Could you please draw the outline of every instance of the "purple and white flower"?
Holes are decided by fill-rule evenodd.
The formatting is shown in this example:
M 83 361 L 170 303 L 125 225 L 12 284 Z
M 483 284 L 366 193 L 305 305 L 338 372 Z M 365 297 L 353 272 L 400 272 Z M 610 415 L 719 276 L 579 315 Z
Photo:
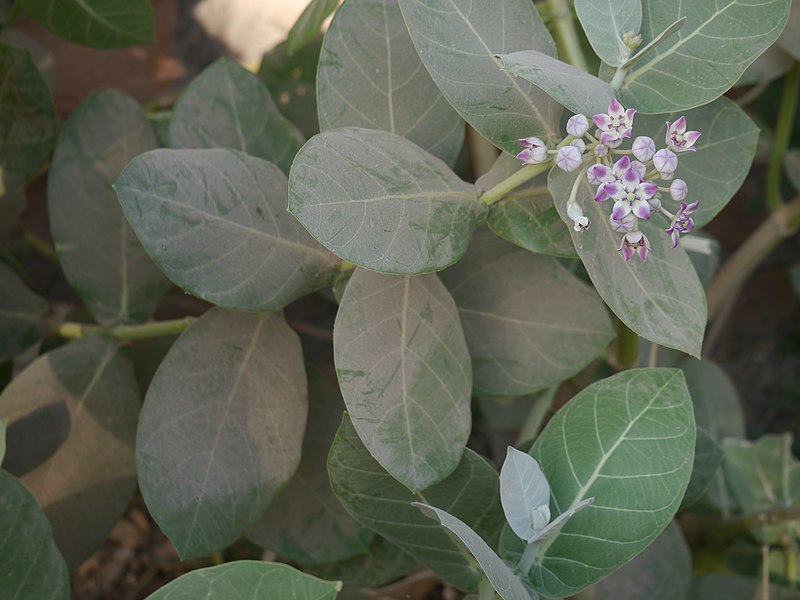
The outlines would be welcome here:
M 621 144 L 624 138 L 630 138 L 632 131 L 633 121 L 636 109 L 631 108 L 626 110 L 614 97 L 609 102 L 607 114 L 598 114 L 593 116 L 592 119 L 599 131 L 599 142 L 611 148 L 615 148 Z
M 694 145 L 701 135 L 700 131 L 686 131 L 686 121 L 685 116 L 682 116 L 673 123 L 666 122 L 667 129 L 665 137 L 667 146 L 675 152 L 695 151 Z
M 635 170 L 632 168 L 627 170 L 620 183 L 615 182 L 604 184 L 605 191 L 615 200 L 611 215 L 616 221 L 631 213 L 642 219 L 650 219 L 651 211 L 648 200 L 653 197 L 658 190 L 658 186 L 651 182 L 643 181 Z
M 633 140 L 632 149 L 633 155 L 640 161 L 645 162 L 650 161 L 653 157 L 656 151 L 655 143 L 652 138 L 645 136 L 638 136 Z
M 674 179 L 670 185 L 670 194 L 673 200 L 680 202 L 684 200 L 688 194 L 688 187 L 685 181 L 681 179 Z
M 583 137 L 588 130 L 589 126 L 588 120 L 586 116 L 582 114 L 576 114 L 569 119 L 566 125 L 566 130 L 568 134 L 578 138 Z
M 626 261 L 629 261 L 637 253 L 642 261 L 645 261 L 651 249 L 647 238 L 641 231 L 633 231 L 625 234 L 617 251 L 621 251 Z
M 525 164 L 539 164 L 543 162 L 547 159 L 547 148 L 544 142 L 540 139 L 536 137 L 529 137 L 517 140 L 523 147 L 522 151 L 515 156 Z
M 567 204 L 567 213 L 569 218 L 573 220 L 573 225 L 576 232 L 584 231 L 590 227 L 590 220 L 584 215 L 580 205 L 575 202 L 571 202 Z
M 678 158 L 676 154 L 667 148 L 657 151 L 653 157 L 654 166 L 661 176 L 664 179 L 668 180 L 672 178 L 678 165 Z
M 557 166 L 567 172 L 573 171 L 580 167 L 582 163 L 582 158 L 580 149 L 575 146 L 568 145 L 560 148 L 558 150 L 555 161 Z
M 609 217 L 609 221 L 613 230 L 620 233 L 625 233 L 633 231 L 637 221 L 637 217 L 633 213 L 629 213 L 618 220 L 613 218 L 613 215 Z
M 690 233 L 694 228 L 694 223 L 690 215 L 696 211 L 699 206 L 699 202 L 693 202 L 688 204 L 682 200 L 680 208 L 673 218 L 670 227 L 665 230 L 671 236 L 673 248 L 678 246 L 681 233 Z
M 626 172 L 632 169 L 638 175 L 640 179 L 644 178 L 646 171 L 645 165 L 637 161 L 633 161 L 626 155 L 621 158 L 610 168 L 601 164 L 594 165 L 587 170 L 587 178 L 592 184 L 599 186 L 594 199 L 599 202 L 603 202 L 613 195 L 618 189 Z

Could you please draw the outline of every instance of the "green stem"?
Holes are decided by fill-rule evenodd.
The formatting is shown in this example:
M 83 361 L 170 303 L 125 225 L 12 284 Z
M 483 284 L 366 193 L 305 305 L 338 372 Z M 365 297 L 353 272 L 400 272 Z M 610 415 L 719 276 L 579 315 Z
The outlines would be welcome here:
M 17 0 L 12 7 L 7 17 L 0 30 L 10 29 L 16 22 L 21 12 L 21 3 Z
M 479 600 L 494 600 L 496 596 L 496 593 L 488 578 L 483 578 L 479 584 L 478 592 L 478 596 Z
M 567 0 L 548 0 L 548 4 L 550 8 L 554 21 L 559 49 L 563 59 L 567 62 L 579 69 L 588 72 L 588 65 L 582 51 L 572 15 Z
M 186 317 L 181 319 L 158 321 L 134 325 L 122 325 L 110 327 L 99 325 L 70 322 L 65 322 L 55 327 L 55 334 L 68 339 L 78 339 L 87 335 L 94 334 L 108 335 L 116 339 L 125 340 L 134 340 L 181 334 L 197 320 L 195 317 Z
M 518 171 L 485 192 L 481 197 L 481 201 L 488 206 L 495 204 L 510 192 L 538 175 L 547 171 L 553 164 L 553 160 L 551 159 L 542 163 L 531 165 L 527 165 Z
M 525 575 L 529 573 L 534 563 L 539 550 L 538 544 L 534 543 L 528 543 L 518 564 L 519 571 Z
M 639 336 L 623 323 L 619 322 L 617 354 L 618 365 L 622 369 L 629 369 L 635 366 L 638 362 L 639 348 Z
M 771 211 L 776 211 L 780 206 L 782 201 L 780 188 L 782 177 L 782 163 L 789 145 L 797 105 L 798 87 L 800 80 L 800 62 L 796 62 L 787 75 L 784 85 L 782 98 L 773 141 L 773 149 L 768 168 L 765 190 L 767 205 Z
M 58 256 L 54 248 L 49 243 L 32 232 L 27 229 L 24 234 L 24 238 L 27 245 L 42 256 L 55 262 L 59 262 Z
M 343 260 L 340 263 L 339 267 L 339 271 L 342 272 L 346 272 L 354 270 L 357 266 L 356 264 L 349 261 Z

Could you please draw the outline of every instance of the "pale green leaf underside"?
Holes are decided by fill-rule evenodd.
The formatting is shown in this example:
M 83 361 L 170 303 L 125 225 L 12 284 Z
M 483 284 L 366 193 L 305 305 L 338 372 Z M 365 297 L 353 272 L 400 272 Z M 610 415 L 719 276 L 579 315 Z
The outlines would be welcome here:
M 594 51 L 602 61 L 615 67 L 622 66 L 630 52 L 623 42 L 623 35 L 628 32 L 639 33 L 642 20 L 642 5 L 641 0 L 576 0 L 575 5 L 576 13 L 586 35 Z
M 606 112 L 610 100 L 616 95 L 610 85 L 597 77 L 570 65 L 544 53 L 533 50 L 528 50 L 507 54 L 502 54 L 498 56 L 504 70 L 537 86 L 557 102 L 575 114 L 593 115 Z
M 452 585 L 463 590 L 475 590 L 482 575 L 481 570 L 466 550 L 439 526 L 424 516 L 410 503 L 419 502 L 436 505 L 456 516 L 472 528 L 492 547 L 496 544 L 504 519 L 499 499 L 497 474 L 493 467 L 477 454 L 467 449 L 457 469 L 445 480 L 415 494 L 397 481 L 377 463 L 360 440 L 349 418 L 345 416 L 329 456 L 328 467 L 334 491 L 347 510 L 363 525 L 368 527 L 423 563 Z
M 146 253 L 130 226 L 116 197 L 112 185 L 126 165 L 138 155 L 158 147 L 156 136 L 144 110 L 130 97 L 118 91 L 101 91 L 87 98 L 69 117 L 62 128 L 55 151 L 48 178 L 48 209 L 52 233 L 64 274 L 97 321 L 104 324 L 114 324 L 143 321 L 151 317 L 170 283 Z
M 207 313 L 178 339 L 167 354 L 150 386 L 142 409 L 136 444 L 136 457 L 140 487 L 149 511 L 183 557 L 206 556 L 234 542 L 262 515 L 279 489 L 292 477 L 298 465 L 307 415 L 307 385 L 299 339 L 277 313 L 254 315 L 214 309 Z
M 247 311 L 267 311 L 281 308 L 293 300 L 323 286 L 332 276 L 337 259 L 318 245 L 286 211 L 287 183 L 285 176 L 274 164 L 233 150 L 174 150 L 160 149 L 137 156 L 118 178 L 115 189 L 128 219 L 149 254 L 173 282 L 192 294 L 221 306 Z
M 619 90 L 621 102 L 626 106 L 632 106 L 644 113 L 660 113 L 683 110 L 705 104 L 720 96 L 732 86 L 751 63 L 778 38 L 786 22 L 791 0 L 702 0 L 690 2 L 666 2 L 662 0 L 643 0 L 642 35 L 646 43 L 671 24 L 682 17 L 687 17 L 686 24 L 663 44 L 657 47 L 631 69 Z
M 70 569 L 75 569 L 100 547 L 128 505 L 136 487 L 134 445 L 140 401 L 140 394 L 131 362 L 118 353 L 115 343 L 92 336 L 67 344 L 40 357 L 24 370 L 0 395 L 0 417 L 8 421 L 6 454 L 3 467 L 20 479 L 33 494 L 51 522 L 55 541 Z
M 339 4 L 339 0 L 312 0 L 303 11 L 298 19 L 289 31 L 287 37 L 287 50 L 289 55 L 293 54 L 297 51 L 313 41 L 319 35 L 323 22 L 332 14 Z
M 341 588 L 341 582 L 325 581 L 299 571 L 285 564 L 243 560 L 196 570 L 181 576 L 147 597 L 147 600 L 196 600 L 200 598 L 207 600 L 284 600 L 335 600 L 337 593 Z
M 540 506 L 550 506 L 550 488 L 546 478 L 537 462 L 529 455 L 509 446 L 500 474 L 501 501 L 508 524 L 517 536 L 529 543 L 537 534 L 542 525 L 535 529 L 531 519 L 532 513 Z
M 46 301 L 29 290 L 13 269 L 4 263 L 0 262 L 0 363 L 7 361 L 31 346 L 42 336 L 40 332 L 42 321 L 49 312 L 49 307 Z M 0 202 L 6 199 L 0 196 Z
M 314 137 L 301 149 L 290 174 L 289 209 L 317 240 L 338 256 L 365 268 L 386 273 L 415 274 L 440 270 L 455 262 L 463 255 L 473 231 L 485 217 L 486 207 L 478 201 L 476 189 L 458 178 L 443 162 L 402 137 L 382 131 L 351 127 L 324 132 Z
M 436 275 L 396 277 L 359 269 L 355 271 L 345 290 L 334 327 L 334 356 L 339 383 L 354 427 L 374 458 L 393 476 L 413 491 L 424 489 L 448 476 L 459 465 L 471 427 L 470 401 L 472 384 L 470 360 L 456 305 Z
M 535 135 L 554 142 L 559 136 L 557 129 L 561 107 L 536 87 L 501 70 L 494 56 L 529 49 L 555 56 L 555 45 L 532 3 L 525 0 L 495 0 L 491 2 L 475 2 L 471 0 L 399 0 L 405 22 L 423 63 L 443 94 L 460 115 L 487 139 L 506 152 L 517 153 L 517 138 Z
M 543 468 L 551 487 L 551 512 L 556 516 L 592 496 L 596 500 L 568 521 L 550 546 L 545 547 L 541 564 L 535 565 L 531 575 L 534 587 L 548 597 L 561 597 L 573 594 L 609 574 L 643 550 L 669 523 L 679 506 L 691 474 L 696 435 L 691 399 L 680 371 L 675 369 L 635 369 L 604 379 L 584 389 L 558 412 L 538 438 L 530 452 Z
M 386 130 L 404 137 L 451 165 L 455 163 L 464 137 L 464 122 L 444 98 L 421 62 L 410 37 L 397 2 L 385 0 L 348 0 L 337 13 L 325 37 L 317 77 L 317 99 L 321 130 L 352 126 Z
M 0 539 L 0 597 L 13 599 L 60 600 L 70 600 L 69 574 L 64 560 L 53 542 L 50 525 L 35 499 L 22 483 L 4 471 L 0 471 L 0 529 L 3 533 Z
M 644 263 L 636 256 L 630 261 L 625 261 L 618 249 L 622 235 L 612 230 L 608 219 L 611 206 L 593 201 L 594 188 L 589 184 L 581 170 L 570 174 L 554 168 L 549 177 L 549 186 L 555 205 L 565 222 L 571 222 L 566 213 L 566 202 L 576 177 L 582 178 L 576 199 L 591 222 L 591 228 L 582 232 L 571 232 L 575 247 L 597 291 L 614 313 L 629 327 L 639 335 L 658 344 L 683 351 L 699 357 L 706 323 L 706 300 L 705 293 L 689 258 L 681 247 L 673 249 L 670 239 L 656 215 L 651 221 L 640 221 L 641 230 L 648 236 L 652 251 Z
M 58 36 L 75 43 L 101 48 L 114 48 L 146 43 L 152 41 L 155 33 L 154 13 L 148 0 L 21 0 L 20 3 L 24 11 Z

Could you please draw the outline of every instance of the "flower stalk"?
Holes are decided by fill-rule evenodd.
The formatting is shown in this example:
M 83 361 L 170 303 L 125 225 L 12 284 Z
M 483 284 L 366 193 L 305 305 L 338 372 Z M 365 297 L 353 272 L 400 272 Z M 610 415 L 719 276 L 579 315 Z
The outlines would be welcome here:
M 54 333 L 66 339 L 78 339 L 93 334 L 105 335 L 120 340 L 136 340 L 180 334 L 191 326 L 198 319 L 192 316 L 179 319 L 159 321 L 133 325 L 106 326 L 73 322 L 65 322 L 58 325 L 54 328 Z
M 588 65 L 583 54 L 570 9 L 566 0 L 547 0 L 554 20 L 557 40 L 559 49 L 563 59 L 580 70 L 589 72 Z
M 501 200 L 509 193 L 515 189 L 538 175 L 547 171 L 554 164 L 552 159 L 541 163 L 527 165 L 506 179 L 502 181 L 482 194 L 481 201 L 489 207 Z
M 773 143 L 773 149 L 768 167 L 765 188 L 767 206 L 772 211 L 778 210 L 782 202 L 781 193 L 782 168 L 783 160 L 789 145 L 797 106 L 797 91 L 800 84 L 800 62 L 795 61 L 785 80 L 779 114 L 776 125 Z

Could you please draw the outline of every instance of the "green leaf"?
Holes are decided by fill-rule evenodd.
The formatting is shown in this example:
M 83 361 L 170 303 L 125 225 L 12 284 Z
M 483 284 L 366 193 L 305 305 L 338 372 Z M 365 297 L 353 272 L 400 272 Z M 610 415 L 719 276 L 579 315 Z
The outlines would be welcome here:
M 352 127 L 324 132 L 311 139 L 298 154 L 290 174 L 289 209 L 317 240 L 343 259 L 374 271 L 403 274 L 415 274 L 439 270 L 457 261 L 465 251 L 472 233 L 485 216 L 487 209 L 478 199 L 474 186 L 461 181 L 443 162 L 402 137 L 386 132 Z
M 518 537 L 530 543 L 549 521 L 550 488 L 546 478 L 537 462 L 528 454 L 508 446 L 506 458 L 500 471 L 501 501 L 508 524 Z M 547 515 L 541 515 L 540 523 L 535 521 L 536 513 L 545 508 Z
M 99 48 L 115 48 L 153 42 L 155 34 L 154 12 L 147 0 L 19 0 L 22 9 L 56 35 L 71 42 Z
M 0 364 L 11 359 L 37 342 L 42 336 L 42 321 L 49 312 L 49 307 L 46 301 L 29 290 L 13 269 L 4 263 L 0 262 Z
M 511 569 L 478 534 L 461 520 L 440 509 L 421 503 L 412 503 L 417 507 L 427 516 L 435 520 L 452 533 L 463 543 L 479 563 L 482 569 L 495 591 L 505 600 L 529 600 L 539 598 L 534 592 L 527 590 L 524 584 Z
M 0 542 L 0 596 L 8 599 L 66 600 L 70 598 L 69 576 L 66 565 L 53 541 L 50 525 L 35 499 L 22 483 L 4 471 L 0 471 L 0 529 L 3 533 Z
M 360 522 L 416 558 L 453 586 L 465 590 L 475 590 L 483 574 L 473 558 L 441 528 L 422 515 L 411 503 L 420 502 L 436 505 L 456 516 L 472 528 L 491 546 L 495 545 L 504 520 L 500 503 L 497 474 L 493 467 L 477 454 L 467 449 L 459 466 L 447 479 L 415 495 L 397 481 L 378 464 L 360 440 L 349 418 L 345 416 L 329 456 L 328 466 L 333 489 L 348 511 Z
M 273 162 L 288 174 L 293 158 L 304 142 L 303 135 L 281 114 L 265 86 L 258 77 L 231 60 L 222 58 L 207 68 L 194 79 L 175 106 L 169 127 L 169 139 L 173 148 L 225 148 L 242 151 L 247 154 Z
M 230 150 L 172 150 L 160 149 L 140 155 L 130 163 L 117 180 L 115 190 L 128 219 L 148 253 L 172 281 L 192 294 L 221 306 L 249 311 L 267 311 L 281 308 L 293 300 L 325 285 L 333 275 L 337 260 L 316 243 L 286 211 L 287 179 L 276 166 L 261 159 Z
M 212 309 L 180 337 L 168 353 L 151 384 L 141 412 L 136 451 L 140 487 L 148 509 L 183 558 L 208 555 L 236 541 L 263 514 L 280 488 L 293 476 L 300 460 L 302 439 L 307 417 L 307 385 L 299 339 L 278 314 L 252 315 Z
M 386 130 L 406 138 L 450 165 L 455 163 L 464 138 L 464 122 L 443 97 L 423 66 L 410 37 L 397 2 L 381 0 L 348 0 L 336 14 L 324 39 L 317 78 L 317 95 L 320 123 L 323 130 L 349 126 Z
M 10 262 L 17 261 L 22 262 L 27 254 L 28 248 L 25 239 L 25 229 L 21 221 L 21 216 L 27 205 L 25 190 L 21 187 L 11 191 L 6 190 L 5 195 L 0 188 L 0 256 L 7 257 L 12 257 Z M 0 173 L 0 186 L 2 186 L 2 177 Z
M 687 23 L 664 43 L 651 50 L 631 68 L 619 90 L 621 102 L 626 106 L 633 106 L 643 113 L 663 113 L 683 110 L 703 105 L 719 97 L 737 81 L 747 67 L 778 38 L 786 22 L 791 0 L 736 0 L 668 2 L 661 0 L 643 0 L 643 25 L 641 33 L 646 43 L 671 24 L 683 17 L 687 17 Z
M 642 5 L 641 0 L 576 0 L 575 5 L 576 14 L 593 49 L 600 59 L 604 62 L 615 67 L 619 67 L 626 61 L 630 54 L 630 49 L 624 44 L 623 39 L 624 34 L 629 32 L 636 33 L 640 32 L 642 21 Z
M 517 138 L 538 136 L 552 143 L 561 138 L 557 127 L 562 108 L 535 86 L 501 70 L 494 55 L 532 49 L 555 56 L 555 44 L 532 3 L 526 0 L 499 0 L 475 3 L 470 0 L 399 0 L 406 24 L 422 61 L 445 97 L 464 119 L 493 144 L 510 153 L 518 152 Z
M 354 427 L 373 457 L 394 477 L 415 493 L 443 479 L 459 466 L 471 427 L 470 403 L 472 380 L 470 361 L 456 305 L 436 275 L 395 277 L 357 269 L 346 286 L 334 327 L 334 357 L 338 379 Z
M 722 463 L 723 453 L 721 448 L 708 431 L 698 426 L 693 469 L 687 489 L 681 504 L 681 509 L 690 507 L 700 500 L 716 477 Z
M 689 547 L 676 521 L 672 521 L 656 539 L 638 556 L 606 578 L 576 596 L 576 600 L 652 600 L 656 598 L 667 598 L 684 599 L 689 588 L 691 577 L 691 555 Z M 713 594 L 704 599 L 722 597 Z
M 312 370 L 309 374 L 309 416 L 302 451 L 302 457 L 296 473 L 284 489 L 279 493 L 266 512 L 248 533 L 250 539 L 261 546 L 276 552 L 281 556 L 303 564 L 325 563 L 345 560 L 368 551 L 374 534 L 360 526 L 345 510 L 332 491 L 327 469 L 327 457 L 334 440 L 344 409 L 344 404 L 338 390 L 325 381 L 320 374 Z
M 693 582 L 686 600 L 707 600 L 711 598 L 723 598 L 727 600 L 760 600 L 764 598 L 762 584 L 760 579 L 751 578 L 735 575 L 712 574 L 696 578 Z M 771 600 L 800 600 L 800 592 L 784 587 L 770 584 L 767 597 Z
M 555 101 L 574 113 L 591 115 L 606 112 L 610 100 L 616 95 L 610 85 L 597 77 L 574 67 L 547 54 L 533 50 L 527 50 L 498 56 L 504 70 L 533 84 L 545 92 Z
M 287 34 L 287 50 L 290 55 L 312 42 L 319 34 L 324 21 L 334 12 L 339 4 L 339 0 L 311 0 Z
M 758 127 L 734 102 L 726 98 L 721 98 L 710 104 L 685 113 L 689 129 L 702 131 L 702 136 L 696 144 L 697 152 L 685 152 L 680 155 L 676 177 L 685 180 L 688 186 L 690 200 L 700 200 L 700 206 L 692 216 L 697 227 L 705 225 L 722 209 L 739 189 L 750 169 L 755 153 L 759 132 Z M 666 121 L 674 122 L 681 114 L 675 114 L 654 116 L 636 115 L 636 127 L 661 144 L 666 132 Z
M 464 259 L 440 275 L 457 304 L 472 361 L 475 393 L 502 396 L 521 395 L 544 389 L 577 373 L 599 356 L 614 337 L 614 331 L 604 305 L 593 289 L 579 280 L 553 258 L 537 255 L 513 246 L 484 230 L 476 235 Z
M 207 600 L 229 600 L 233 598 L 268 600 L 334 600 L 341 586 L 340 582 L 325 581 L 303 573 L 285 564 L 256 561 L 242 560 L 193 571 L 183 575 L 147 597 L 147 600 L 196 600 L 200 598 Z
M 537 253 L 566 258 L 578 258 L 569 233 L 569 229 L 560 217 L 553 204 L 553 199 L 547 187 L 547 173 L 543 173 L 522 185 L 491 206 L 487 221 L 488 226 L 500 237 L 522 248 Z M 476 186 L 485 191 L 516 173 L 523 165 L 517 158 L 503 152 L 489 171 L 477 180 Z
M 70 116 L 62 128 L 49 173 L 48 186 L 48 208 L 52 234 L 63 271 L 71 285 L 82 298 L 95 320 L 108 325 L 143 321 L 151 317 L 170 284 L 156 265 L 151 261 L 128 223 L 111 186 L 125 166 L 137 155 L 158 147 L 157 139 L 144 111 L 132 98 L 118 91 L 101 91 L 87 98 Z
M 0 71 L 3 75 L 0 85 L 0 197 L 4 190 L 12 190 L 31 179 L 50 156 L 57 134 L 57 118 L 50 91 L 32 59 L 30 52 L 0 43 Z
M 0 417 L 8 420 L 5 469 L 20 479 L 33 494 L 51 522 L 55 541 L 70 569 L 74 570 L 100 547 L 127 507 L 136 488 L 134 445 L 140 402 L 140 395 L 131 362 L 119 354 L 115 343 L 93 336 L 67 344 L 40 357 L 24 370 L 0 395 Z
M 680 371 L 675 369 L 632 369 L 592 384 L 579 393 L 556 414 L 536 441 L 530 453 L 540 464 L 551 486 L 551 512 L 555 515 L 567 512 L 587 498 L 594 497 L 595 501 L 571 518 L 550 545 L 542 545 L 541 562 L 534 566 L 531 577 L 535 589 L 548 597 L 561 597 L 574 594 L 612 572 L 641 552 L 669 523 L 679 506 L 691 474 L 696 434 L 691 399 Z
M 612 311 L 630 328 L 640 336 L 664 346 L 682 351 L 699 357 L 706 323 L 706 302 L 705 293 L 690 260 L 682 248 L 673 249 L 669 236 L 664 233 L 662 224 L 648 221 L 640 222 L 641 229 L 648 237 L 652 250 L 646 262 L 642 262 L 636 257 L 626 262 L 618 250 L 622 235 L 612 230 L 608 219 L 609 207 L 593 200 L 594 191 L 581 170 L 571 173 L 552 168 L 549 180 L 549 188 L 555 200 L 555 205 L 565 222 L 571 222 L 566 211 L 567 199 L 577 178 L 581 178 L 577 191 L 577 201 L 591 222 L 591 228 L 582 232 L 571 232 L 575 247 L 597 291 Z

